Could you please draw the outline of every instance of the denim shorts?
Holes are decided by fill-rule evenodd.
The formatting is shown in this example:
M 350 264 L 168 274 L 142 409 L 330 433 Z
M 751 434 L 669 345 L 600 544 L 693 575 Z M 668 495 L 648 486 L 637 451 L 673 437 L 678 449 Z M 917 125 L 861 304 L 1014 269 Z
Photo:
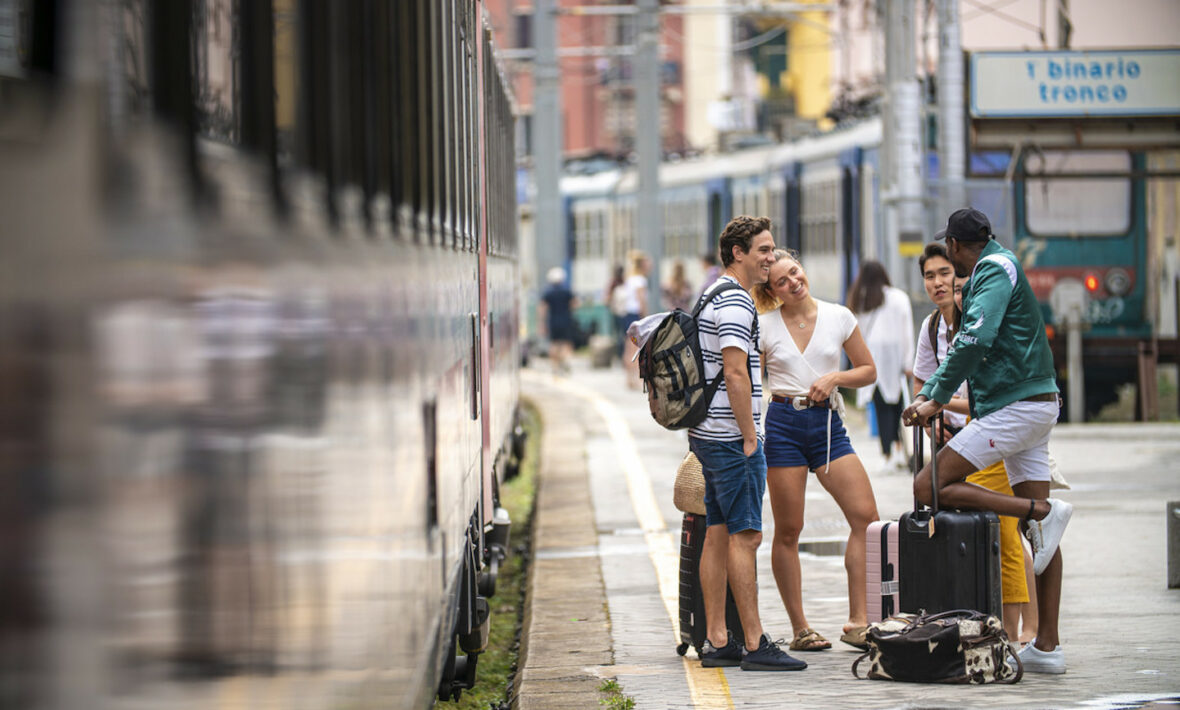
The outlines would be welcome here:
M 707 526 L 725 524 L 730 534 L 748 530 L 762 531 L 762 505 L 766 484 L 766 461 L 761 440 L 753 454 L 745 457 L 742 441 L 712 441 L 689 436 L 690 448 L 701 463 L 706 485 L 705 501 Z
M 767 464 L 771 467 L 792 467 L 805 466 L 812 471 L 823 471 L 828 461 L 828 418 L 831 411 L 831 438 L 830 460 L 834 461 L 854 452 L 839 414 L 824 407 L 813 407 L 797 411 L 791 404 L 771 401 L 765 419 L 766 454 Z

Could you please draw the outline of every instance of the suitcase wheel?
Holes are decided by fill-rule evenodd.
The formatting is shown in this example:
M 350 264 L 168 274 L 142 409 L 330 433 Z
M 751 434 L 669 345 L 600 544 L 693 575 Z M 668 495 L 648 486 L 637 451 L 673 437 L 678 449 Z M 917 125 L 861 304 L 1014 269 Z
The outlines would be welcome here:
M 677 646 L 676 651 L 679 656 L 685 656 L 689 645 L 688 643 L 682 643 Z

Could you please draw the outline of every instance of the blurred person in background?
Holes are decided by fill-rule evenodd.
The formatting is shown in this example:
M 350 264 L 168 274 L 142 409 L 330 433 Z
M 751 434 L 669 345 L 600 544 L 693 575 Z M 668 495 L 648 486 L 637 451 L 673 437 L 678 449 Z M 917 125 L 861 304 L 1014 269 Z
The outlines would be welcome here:
M 619 263 L 613 267 L 611 280 L 604 292 L 604 301 L 607 305 L 612 317 L 612 322 L 614 330 L 613 334 L 616 342 L 616 357 L 622 358 L 626 336 L 626 328 L 623 324 L 626 313 L 626 295 L 622 288 L 626 279 L 625 267 Z
M 686 270 L 682 261 L 678 260 L 674 263 L 671 275 L 667 282 L 663 285 L 662 292 L 667 310 L 679 309 L 685 311 L 690 311 L 694 303 L 694 291 L 685 274 Z
M 573 312 L 576 302 L 574 295 L 566 284 L 566 271 L 561 267 L 552 267 L 547 274 L 547 286 L 542 296 L 541 302 L 547 334 L 549 341 L 549 357 L 555 372 L 564 373 L 569 371 L 568 359 L 572 353 L 575 334 L 575 326 Z
M 876 382 L 858 391 L 858 407 L 872 401 L 882 451 L 887 468 L 905 469 L 908 464 L 899 432 L 901 413 L 904 405 L 903 392 L 914 356 L 912 308 L 908 296 L 901 290 L 893 287 L 883 265 L 876 261 L 865 261 L 849 292 L 848 306 L 857 317 L 860 329 L 868 346 L 877 370 Z
M 648 282 L 647 275 L 650 269 L 650 259 L 643 251 L 633 250 L 628 255 L 629 266 L 628 275 L 622 287 L 621 305 L 624 311 L 621 327 L 625 339 L 623 357 L 627 389 L 639 389 L 641 385 L 638 373 L 638 362 L 633 358 L 638 348 L 625 334 L 630 325 L 648 314 Z
M 713 253 L 706 253 L 701 256 L 701 264 L 704 274 L 701 287 L 698 294 L 703 294 L 717 279 L 721 275 L 722 271 L 718 263 L 717 255 Z

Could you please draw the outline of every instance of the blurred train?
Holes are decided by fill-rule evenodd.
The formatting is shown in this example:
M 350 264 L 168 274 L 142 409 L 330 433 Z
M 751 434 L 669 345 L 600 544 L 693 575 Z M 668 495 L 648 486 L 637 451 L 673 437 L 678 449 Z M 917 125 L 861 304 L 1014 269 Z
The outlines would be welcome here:
M 164 0 L 99 3 L 57 1 L 7 4 L 18 41 L 0 70 L 0 186 L 3 220 L 0 305 L 0 706 L 30 708 L 347 707 L 422 708 L 471 686 L 488 633 L 489 604 L 511 524 L 499 502 L 499 484 L 519 463 L 519 275 L 513 183 L 513 110 L 477 0 L 380 2 Z
M 1116 398 L 1119 385 L 1137 380 L 1137 346 L 1157 333 L 1151 304 L 1153 283 L 1148 270 L 1148 209 L 1143 152 L 1093 151 L 978 152 L 970 155 L 970 176 L 966 184 L 969 203 L 990 215 L 997 238 L 1020 256 L 1052 331 L 1057 322 L 1050 298 L 1058 282 L 1075 279 L 1086 286 L 1086 411 L 1093 413 Z M 777 242 L 799 251 L 807 267 L 813 293 L 820 299 L 842 302 L 864 259 L 877 259 L 887 263 L 881 174 L 882 120 L 873 118 L 827 134 L 787 144 L 765 146 L 699 160 L 663 164 L 659 173 L 665 242 L 658 273 L 669 274 L 674 263 L 683 263 L 690 282 L 701 284 L 703 253 L 714 252 L 723 225 L 736 213 L 770 216 Z M 595 174 L 564 177 L 562 187 L 568 235 L 566 250 L 574 290 L 588 306 L 582 319 L 602 329 L 608 322 L 603 294 L 614 266 L 627 264 L 626 253 L 643 242 L 636 236 L 636 171 L 614 168 Z M 910 284 L 917 318 L 924 317 L 928 307 L 918 279 L 915 254 L 890 275 L 896 285 Z M 937 204 L 938 164 L 933 150 L 926 157 L 928 205 Z M 926 234 L 931 235 L 945 224 L 945 215 L 926 210 Z M 1063 332 L 1051 332 L 1062 375 L 1065 356 Z

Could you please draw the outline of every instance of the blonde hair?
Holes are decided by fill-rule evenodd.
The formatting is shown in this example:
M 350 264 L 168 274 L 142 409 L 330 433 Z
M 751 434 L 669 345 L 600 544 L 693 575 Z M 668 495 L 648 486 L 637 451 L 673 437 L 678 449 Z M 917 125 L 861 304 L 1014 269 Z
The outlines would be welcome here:
M 783 304 L 773 293 L 769 280 L 753 287 L 750 292 L 758 312 L 765 313 L 778 309 Z M 797 252 L 791 249 L 784 249 L 780 248 L 773 251 L 777 263 L 780 260 L 788 258 L 803 267 Z
M 646 253 L 640 250 L 632 250 L 628 253 L 629 271 L 630 275 L 642 274 L 644 262 L 650 263 Z

